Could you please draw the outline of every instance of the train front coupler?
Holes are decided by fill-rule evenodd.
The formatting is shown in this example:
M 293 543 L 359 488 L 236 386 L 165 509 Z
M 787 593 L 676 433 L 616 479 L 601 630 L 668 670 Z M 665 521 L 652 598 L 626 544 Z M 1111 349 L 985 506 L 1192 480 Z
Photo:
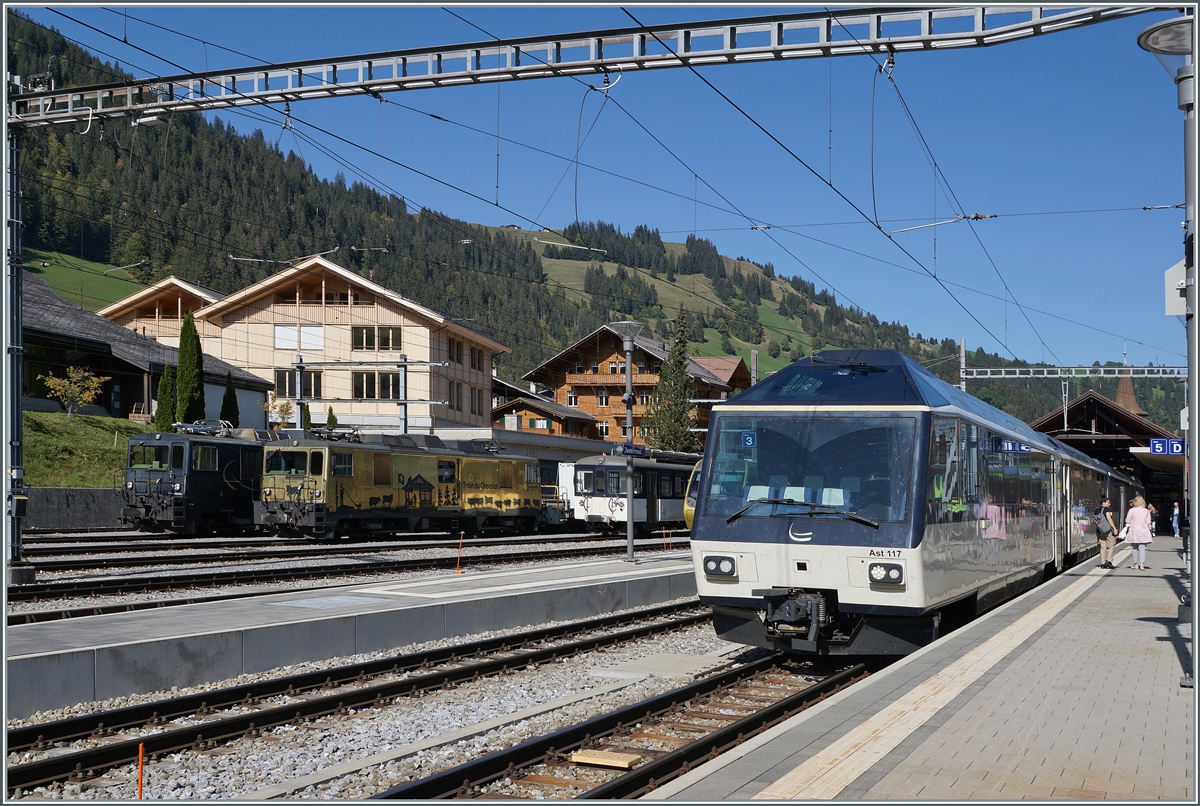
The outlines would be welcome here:
M 829 623 L 825 597 L 818 593 L 806 593 L 792 589 L 771 588 L 751 591 L 753 596 L 762 597 L 766 603 L 764 625 L 768 634 L 774 637 L 790 639 L 792 651 L 816 652 L 819 631 Z

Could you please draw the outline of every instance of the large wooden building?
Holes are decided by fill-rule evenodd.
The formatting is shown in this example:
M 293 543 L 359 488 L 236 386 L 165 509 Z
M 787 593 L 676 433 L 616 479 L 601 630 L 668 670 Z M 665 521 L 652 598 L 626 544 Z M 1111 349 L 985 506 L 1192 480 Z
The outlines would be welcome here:
M 558 408 L 552 411 L 543 406 L 547 415 L 575 410 L 591 417 L 592 422 L 580 422 L 578 436 L 609 441 L 626 441 L 626 409 L 622 402 L 626 381 L 626 360 L 623 337 L 614 328 L 604 325 L 523 376 L 525 380 L 548 387 Z M 634 340 L 632 381 L 635 400 L 633 410 L 634 444 L 646 444 L 642 421 L 650 410 L 651 396 L 670 351 L 670 344 L 639 336 Z M 725 358 L 715 370 L 693 357 L 689 362 L 688 373 L 693 381 L 693 393 L 696 400 L 724 400 L 734 389 L 749 387 L 749 374 L 739 357 L 732 365 Z M 706 430 L 712 403 L 697 403 L 697 427 Z M 527 419 L 539 420 L 535 411 L 523 411 L 521 415 Z M 732 385 L 740 382 L 744 374 L 745 386 Z M 564 415 L 564 425 L 570 422 Z
M 491 427 L 492 355 L 510 348 L 447 317 L 317 255 L 301 261 L 227 297 L 172 277 L 109 306 L 100 312 L 115 323 L 168 344 L 177 344 L 180 324 L 188 310 L 193 314 L 203 351 L 272 383 L 277 396 L 309 403 L 313 424 L 323 424 L 331 405 L 339 423 L 375 431 L 428 432 L 437 427 Z

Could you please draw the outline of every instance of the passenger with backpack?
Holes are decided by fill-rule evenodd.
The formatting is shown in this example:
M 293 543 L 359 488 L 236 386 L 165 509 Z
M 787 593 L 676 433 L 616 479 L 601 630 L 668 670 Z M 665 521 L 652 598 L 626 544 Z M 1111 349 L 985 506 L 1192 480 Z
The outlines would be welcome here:
M 1112 563 L 1115 552 L 1117 530 L 1113 521 L 1109 497 L 1104 497 L 1094 512 L 1094 520 L 1099 547 L 1101 563 L 1099 567 L 1107 569 L 1116 568 Z

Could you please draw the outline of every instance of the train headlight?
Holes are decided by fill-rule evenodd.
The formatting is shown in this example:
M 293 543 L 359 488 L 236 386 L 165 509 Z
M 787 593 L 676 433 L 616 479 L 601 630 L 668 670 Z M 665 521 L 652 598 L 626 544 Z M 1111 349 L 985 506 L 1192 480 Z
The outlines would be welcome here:
M 313 491 L 313 496 L 316 500 L 322 498 L 323 491 L 319 489 Z
M 126 484 L 126 489 L 131 490 L 132 490 L 134 486 L 132 481 L 127 481 Z
M 272 497 L 272 492 L 271 488 L 264 488 L 261 493 L 263 501 L 268 500 Z
M 182 483 L 175 483 L 171 485 L 171 490 L 176 493 L 181 492 L 182 488 Z
M 872 583 L 889 584 L 902 584 L 904 581 L 904 570 L 902 565 L 894 563 L 871 563 L 868 568 L 868 574 Z
M 731 557 L 710 555 L 703 558 L 703 565 L 706 575 L 723 576 L 733 576 L 736 572 L 736 561 Z

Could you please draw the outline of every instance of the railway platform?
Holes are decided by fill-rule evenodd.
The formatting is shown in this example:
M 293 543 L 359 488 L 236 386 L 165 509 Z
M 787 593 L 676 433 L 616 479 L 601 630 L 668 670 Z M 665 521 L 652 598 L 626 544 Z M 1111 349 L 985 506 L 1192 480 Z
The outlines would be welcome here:
M 7 627 L 5 644 L 7 715 L 19 718 L 40 711 L 78 703 L 219 681 L 288 664 L 379 651 L 442 638 L 592 616 L 696 594 L 690 551 L 641 554 L 635 564 L 613 559 L 574 561 L 553 565 L 466 572 L 275 593 L 261 596 Z
M 1181 548 L 1173 537 L 1159 537 L 1149 550 L 1145 572 L 1129 569 L 1129 550 L 1121 546 L 1116 570 L 1099 569 L 1094 558 L 874 675 L 642 798 L 699 802 L 767 800 L 1095 800 L 1196 802 L 1195 689 L 1181 687 L 1181 678 L 1194 669 L 1191 621 L 1180 623 L 1179 598 L 1188 588 Z

